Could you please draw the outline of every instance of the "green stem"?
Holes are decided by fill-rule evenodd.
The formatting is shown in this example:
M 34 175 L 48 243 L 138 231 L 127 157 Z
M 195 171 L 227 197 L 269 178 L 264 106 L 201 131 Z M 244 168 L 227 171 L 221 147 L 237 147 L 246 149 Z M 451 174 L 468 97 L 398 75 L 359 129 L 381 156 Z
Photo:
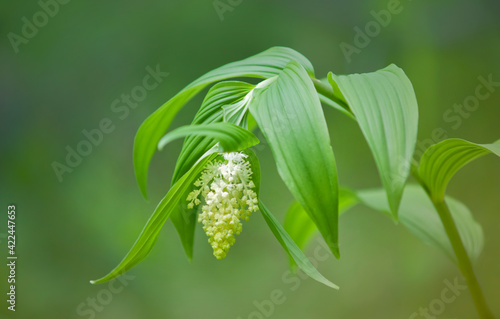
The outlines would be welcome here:
M 471 262 L 465 249 L 449 209 L 444 200 L 433 200 L 433 203 L 440 217 L 449 238 L 458 261 L 459 268 L 465 278 L 480 318 L 489 319 L 495 318 L 489 309 L 478 281 L 474 273 Z
M 325 83 L 315 78 L 311 78 L 314 84 L 316 91 L 324 97 L 328 99 L 333 103 L 337 105 L 339 108 L 343 109 L 346 113 L 352 117 L 352 112 L 347 104 L 336 96 L 335 95 L 333 90 L 330 84 Z
M 459 269 L 466 280 L 471 295 L 479 315 L 483 319 L 495 319 L 487 304 L 485 298 L 473 269 L 472 264 L 466 251 L 450 211 L 444 199 L 440 199 L 434 198 L 425 185 L 419 178 L 415 162 L 412 162 L 412 174 L 419 182 L 430 198 L 440 217 L 457 259 Z

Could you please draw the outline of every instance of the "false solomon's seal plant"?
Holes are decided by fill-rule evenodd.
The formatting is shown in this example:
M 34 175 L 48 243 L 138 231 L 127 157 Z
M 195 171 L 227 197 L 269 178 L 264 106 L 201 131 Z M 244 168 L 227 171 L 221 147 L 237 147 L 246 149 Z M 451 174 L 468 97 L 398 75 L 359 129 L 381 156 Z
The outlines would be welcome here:
M 164 223 L 170 218 L 178 232 L 187 257 L 192 260 L 195 227 L 200 222 L 217 259 L 226 257 L 249 217 L 259 211 L 274 235 L 289 256 L 292 264 L 314 279 L 332 288 L 339 288 L 319 273 L 302 252 L 313 235 L 319 232 L 334 255 L 339 259 L 338 216 L 359 203 L 386 214 L 426 243 L 439 248 L 457 264 L 466 280 L 473 299 L 481 318 L 493 318 L 473 271 L 472 263 L 480 254 L 483 244 L 483 232 L 465 204 L 444 194 L 448 183 L 459 169 L 474 159 L 490 153 L 500 156 L 500 143 L 478 144 L 459 139 L 448 139 L 430 147 L 418 161 L 413 156 L 417 136 L 418 108 L 412 84 L 401 68 L 392 65 L 372 73 L 345 75 L 328 74 L 326 79 L 317 79 L 311 64 L 303 55 L 289 48 L 274 47 L 263 52 L 240 61 L 230 63 L 209 72 L 187 86 L 148 117 L 138 130 L 134 146 L 134 163 L 137 180 L 143 194 L 146 198 L 148 167 L 156 150 L 179 138 L 186 138 L 174 169 L 171 188 L 160 202 L 127 255 L 111 273 L 91 283 L 100 283 L 113 279 L 140 263 L 150 252 Z M 358 123 L 375 160 L 383 188 L 356 191 L 339 186 L 335 159 L 321 104 L 335 109 Z M 283 227 L 268 209 L 259 196 L 261 182 L 259 161 L 252 149 L 259 141 L 252 131 L 259 128 L 272 151 L 279 174 L 295 199 L 288 212 Z M 212 84 L 191 124 L 167 132 L 177 112 L 195 95 Z M 257 85 L 228 79 L 245 77 L 262 79 Z M 406 185 L 411 173 L 417 184 Z

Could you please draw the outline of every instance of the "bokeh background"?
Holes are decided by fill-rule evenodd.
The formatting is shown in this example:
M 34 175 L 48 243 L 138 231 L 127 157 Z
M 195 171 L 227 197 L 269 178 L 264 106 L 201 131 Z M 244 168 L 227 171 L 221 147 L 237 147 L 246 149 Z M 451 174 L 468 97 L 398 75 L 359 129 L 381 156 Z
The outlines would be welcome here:
M 277 45 L 293 47 L 311 60 L 319 77 L 330 71 L 338 73 L 369 72 L 394 62 L 404 69 L 413 83 L 420 106 L 419 142 L 424 149 L 435 129 L 444 129 L 448 137 L 460 137 L 485 144 L 500 139 L 500 86 L 457 126 L 444 119 L 445 112 L 475 93 L 481 75 L 500 82 L 500 1 L 440 0 L 400 1 L 401 12 L 391 16 L 391 22 L 372 37 L 369 44 L 347 61 L 339 45 L 343 42 L 353 44 L 356 27 L 363 29 L 374 18 L 370 11 L 386 10 L 394 1 L 234 1 L 219 0 L 233 9 L 223 13 L 221 20 L 212 0 L 174 1 L 115 1 L 93 2 L 70 0 L 26 43 L 20 44 L 16 53 L 7 36 L 11 32 L 22 36 L 23 16 L 31 20 L 41 8 L 37 1 L 4 1 L 0 2 L 1 164 L 0 198 L 3 213 L 10 202 L 17 206 L 17 311 L 14 315 L 6 310 L 7 302 L 1 301 L 0 317 L 33 318 L 268 318 L 255 314 L 256 304 L 269 299 L 274 289 L 282 290 L 285 300 L 273 310 L 270 318 L 405 318 L 439 298 L 446 281 L 460 277 L 455 265 L 436 249 L 424 245 L 404 229 L 379 213 L 358 206 L 341 218 L 341 261 L 331 256 L 317 265 L 322 273 L 342 288 L 337 292 L 308 279 L 300 281 L 300 288 L 281 279 L 287 270 L 287 258 L 258 213 L 253 216 L 224 261 L 216 261 L 200 227 L 197 231 L 194 262 L 189 264 L 172 224 L 168 221 L 152 254 L 131 272 L 125 281 L 114 283 L 112 294 L 108 284 L 93 286 L 88 283 L 113 268 L 128 250 L 161 197 L 167 192 L 180 141 L 153 158 L 149 180 L 150 202 L 143 200 L 135 181 L 132 162 L 133 139 L 139 124 L 152 112 L 184 86 L 208 70 Z M 490 155 L 463 169 L 452 181 L 448 193 L 466 202 L 484 229 L 487 244 L 475 268 L 494 313 L 499 317 L 500 253 L 500 161 Z M 373 160 L 356 124 L 332 109 L 324 107 L 343 185 L 357 188 L 378 187 L 380 183 Z M 109 118 L 115 127 L 81 164 L 59 182 L 51 166 L 54 161 L 64 163 L 68 146 L 74 149 L 85 138 L 81 131 L 96 129 L 103 118 Z M 257 151 L 263 168 L 262 197 L 281 221 L 292 198 L 278 175 L 268 146 Z M 110 107 L 113 101 L 142 83 L 148 65 L 170 74 L 123 118 Z M 440 318 L 476 318 L 476 313 L 467 291 L 446 307 Z M 172 127 L 188 124 L 202 100 L 202 94 L 181 110 Z M 0 267 L 2 299 L 7 296 L 5 259 Z M 0 236 L 7 234 L 5 214 L 1 213 Z M 7 255 L 6 238 L 0 237 L 0 256 Z M 306 254 L 311 255 L 318 244 L 316 240 Z

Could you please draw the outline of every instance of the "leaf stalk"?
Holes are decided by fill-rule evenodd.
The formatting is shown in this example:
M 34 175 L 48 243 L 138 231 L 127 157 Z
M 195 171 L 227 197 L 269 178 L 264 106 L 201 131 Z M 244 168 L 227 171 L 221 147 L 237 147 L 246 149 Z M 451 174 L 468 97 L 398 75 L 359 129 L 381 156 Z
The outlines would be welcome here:
M 428 195 L 437 211 L 445 229 L 447 235 L 451 243 L 452 247 L 457 259 L 458 266 L 465 279 L 474 303 L 480 318 L 483 319 L 494 319 L 494 316 L 488 306 L 485 298 L 473 269 L 472 264 L 464 246 L 455 223 L 451 215 L 449 208 L 444 199 L 435 198 L 420 178 L 418 174 L 418 167 L 415 161 L 412 162 L 411 172 L 414 177 L 421 185 Z
M 311 78 L 317 92 L 330 100 L 334 103 L 341 107 L 343 109 L 349 114 L 353 114 L 349 106 L 343 101 L 336 96 L 335 95 L 331 85 L 323 82 L 315 78 Z

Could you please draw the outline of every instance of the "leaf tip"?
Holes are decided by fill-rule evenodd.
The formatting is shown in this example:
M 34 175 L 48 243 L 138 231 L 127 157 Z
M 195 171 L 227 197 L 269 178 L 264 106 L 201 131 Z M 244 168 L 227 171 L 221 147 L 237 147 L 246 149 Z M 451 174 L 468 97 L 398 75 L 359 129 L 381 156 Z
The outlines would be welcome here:
M 391 192 L 386 188 L 387 198 L 389 205 L 389 212 L 392 217 L 393 220 L 396 224 L 398 221 L 398 213 L 401 201 L 404 188 L 404 185 L 400 190 Z
M 140 176 L 143 174 L 137 173 L 137 169 L 136 171 L 136 180 L 141 193 L 144 199 L 147 201 L 149 200 L 148 198 L 147 191 L 147 187 L 145 179 Z
M 145 175 L 141 170 L 135 163 L 135 159 L 134 161 L 135 171 L 136 179 L 138 186 L 143 197 L 146 201 L 148 201 L 147 188 L 147 178 L 143 177 L 146 176 L 147 176 L 147 169 L 145 173 Z
M 162 151 L 164 147 L 172 141 L 172 140 L 171 136 L 167 134 L 168 135 L 163 136 L 159 141 L 157 145 L 157 147 L 158 151 Z
M 338 242 L 331 241 L 327 240 L 327 245 L 330 250 L 335 257 L 336 259 L 340 259 L 340 251 Z
M 88 281 L 91 283 L 89 284 L 96 285 L 102 283 L 106 281 L 108 281 L 104 279 L 107 277 L 104 277 L 99 279 L 93 280 Z
M 193 264 L 193 254 L 192 247 L 189 252 L 186 248 L 185 246 L 185 250 L 186 256 L 188 260 L 189 264 Z
M 338 291 L 339 289 L 340 291 L 340 287 L 332 283 L 332 285 L 330 287 Z
M 334 251 L 333 252 L 333 253 L 336 258 L 336 259 L 340 259 L 341 255 L 340 257 L 340 250 L 338 248 Z
M 149 200 L 147 193 L 147 188 L 146 186 L 142 186 L 140 183 L 139 186 L 141 193 L 143 197 L 146 201 L 150 201 Z
M 325 281 L 322 283 L 329 287 L 338 291 L 341 288 L 328 280 L 326 278 Z

